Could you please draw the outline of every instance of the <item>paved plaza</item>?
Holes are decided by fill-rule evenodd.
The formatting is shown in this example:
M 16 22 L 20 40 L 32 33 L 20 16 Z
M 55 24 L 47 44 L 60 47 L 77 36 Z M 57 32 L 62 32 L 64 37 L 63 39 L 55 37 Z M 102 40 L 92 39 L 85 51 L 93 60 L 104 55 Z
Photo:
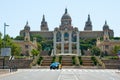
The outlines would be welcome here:
M 116 69 L 117 70 L 101 69 L 66 69 L 58 70 L 42 69 L 20 69 L 16 72 L 6 74 L 0 75 L 0 80 L 120 80 L 120 71 Z

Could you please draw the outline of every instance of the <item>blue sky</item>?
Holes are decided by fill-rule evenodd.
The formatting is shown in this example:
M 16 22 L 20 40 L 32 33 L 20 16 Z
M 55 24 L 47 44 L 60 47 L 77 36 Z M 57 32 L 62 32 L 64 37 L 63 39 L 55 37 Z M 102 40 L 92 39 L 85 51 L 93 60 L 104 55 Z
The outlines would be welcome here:
M 106 19 L 110 28 L 114 30 L 114 36 L 120 37 L 120 27 L 119 29 L 120 23 L 120 0 L 0 0 L 0 32 L 2 32 L 3 34 L 4 28 L 4 22 L 5 22 L 11 26 L 7 27 L 6 32 L 8 34 L 12 37 L 15 37 L 20 34 L 19 33 L 24 27 L 26 23 L 26 21 L 28 21 L 31 28 L 31 31 L 38 31 L 40 30 L 40 26 L 43 14 L 45 15 L 45 18 L 48 23 L 49 29 L 50 31 L 54 30 L 54 28 L 59 26 L 61 18 L 64 13 L 66 6 L 72 19 L 72 25 L 79 28 L 80 31 L 83 31 L 85 24 L 89 13 L 90 15 L 94 31 L 98 31 L 102 30 L 102 28 L 105 22 Z

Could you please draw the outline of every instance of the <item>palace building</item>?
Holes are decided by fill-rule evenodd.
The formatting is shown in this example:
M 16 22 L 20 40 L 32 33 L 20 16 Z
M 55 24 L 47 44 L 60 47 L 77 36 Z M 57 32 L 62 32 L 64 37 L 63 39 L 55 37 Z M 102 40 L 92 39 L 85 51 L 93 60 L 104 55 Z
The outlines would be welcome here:
M 55 31 L 49 31 L 49 26 L 48 28 L 47 21 L 46 22 L 45 18 L 44 14 L 41 22 L 40 29 L 41 30 L 36 31 L 32 31 L 30 30 L 30 26 L 28 25 L 28 21 L 26 24 L 23 30 L 20 31 L 20 36 L 26 37 L 25 38 L 26 41 L 30 40 L 30 35 L 34 35 L 37 34 L 44 38 L 48 40 L 53 40 L 53 45 L 54 43 L 53 48 L 52 55 L 81 55 L 80 48 L 80 39 L 85 39 L 92 38 L 103 37 L 105 32 L 106 32 L 107 29 L 107 35 L 108 33 L 109 37 L 113 37 L 114 35 L 114 34 L 113 30 L 109 29 L 109 27 L 107 26 L 103 26 L 103 30 L 101 31 L 93 31 L 92 28 L 93 30 L 92 22 L 90 18 L 90 15 L 88 15 L 88 18 L 85 24 L 84 31 L 78 31 L 80 30 L 76 27 L 72 26 L 72 19 L 70 15 L 69 16 L 68 11 L 66 8 L 65 11 L 62 17 L 61 18 L 61 23 L 59 27 L 55 27 L 54 30 Z M 107 25 L 107 22 L 105 22 L 105 25 Z
M 103 40 L 100 40 L 100 37 L 97 38 L 96 45 L 104 54 L 111 55 L 117 55 L 112 53 L 114 52 L 111 50 L 113 50 L 115 46 L 119 46 L 120 44 L 120 40 L 110 40 L 109 29 L 109 25 L 108 27 L 107 22 L 104 23 L 106 24 L 102 27 L 104 27 L 104 31 Z

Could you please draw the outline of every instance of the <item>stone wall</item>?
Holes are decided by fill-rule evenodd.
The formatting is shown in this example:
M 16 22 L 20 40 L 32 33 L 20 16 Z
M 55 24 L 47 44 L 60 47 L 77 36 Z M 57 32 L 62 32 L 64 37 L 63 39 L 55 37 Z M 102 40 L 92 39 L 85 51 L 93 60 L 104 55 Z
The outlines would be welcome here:
M 8 68 L 17 68 L 22 69 L 27 68 L 31 68 L 30 64 L 31 64 L 33 60 L 20 59 L 17 59 L 13 60 L 7 60 L 5 61 L 5 65 L 4 66 Z M 3 60 L 0 61 L 0 65 L 1 67 L 0 68 L 2 68 L 3 64 Z

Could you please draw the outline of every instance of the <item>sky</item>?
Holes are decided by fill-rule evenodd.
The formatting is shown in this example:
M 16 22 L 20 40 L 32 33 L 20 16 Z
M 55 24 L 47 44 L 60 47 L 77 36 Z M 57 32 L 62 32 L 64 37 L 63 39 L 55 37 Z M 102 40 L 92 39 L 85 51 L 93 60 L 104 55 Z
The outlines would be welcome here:
M 106 19 L 108 26 L 109 24 L 109 28 L 114 30 L 114 36 L 116 37 L 120 37 L 120 0 L 0 0 L 0 31 L 3 35 L 4 29 L 4 23 L 5 23 L 11 26 L 7 27 L 6 28 L 6 34 L 8 34 L 12 37 L 15 37 L 19 35 L 20 30 L 23 30 L 26 23 L 28 21 L 31 31 L 40 31 L 40 30 L 41 21 L 44 13 L 45 17 L 46 22 L 47 20 L 48 26 L 50 31 L 53 31 L 55 27 L 59 27 L 59 26 L 61 22 L 61 18 L 65 11 L 65 8 L 69 9 L 68 10 L 68 12 L 72 19 L 72 24 L 74 27 L 78 27 L 79 31 L 83 31 L 84 29 L 85 23 L 87 20 L 88 14 L 90 14 L 91 19 L 93 27 L 93 31 L 101 31 Z

